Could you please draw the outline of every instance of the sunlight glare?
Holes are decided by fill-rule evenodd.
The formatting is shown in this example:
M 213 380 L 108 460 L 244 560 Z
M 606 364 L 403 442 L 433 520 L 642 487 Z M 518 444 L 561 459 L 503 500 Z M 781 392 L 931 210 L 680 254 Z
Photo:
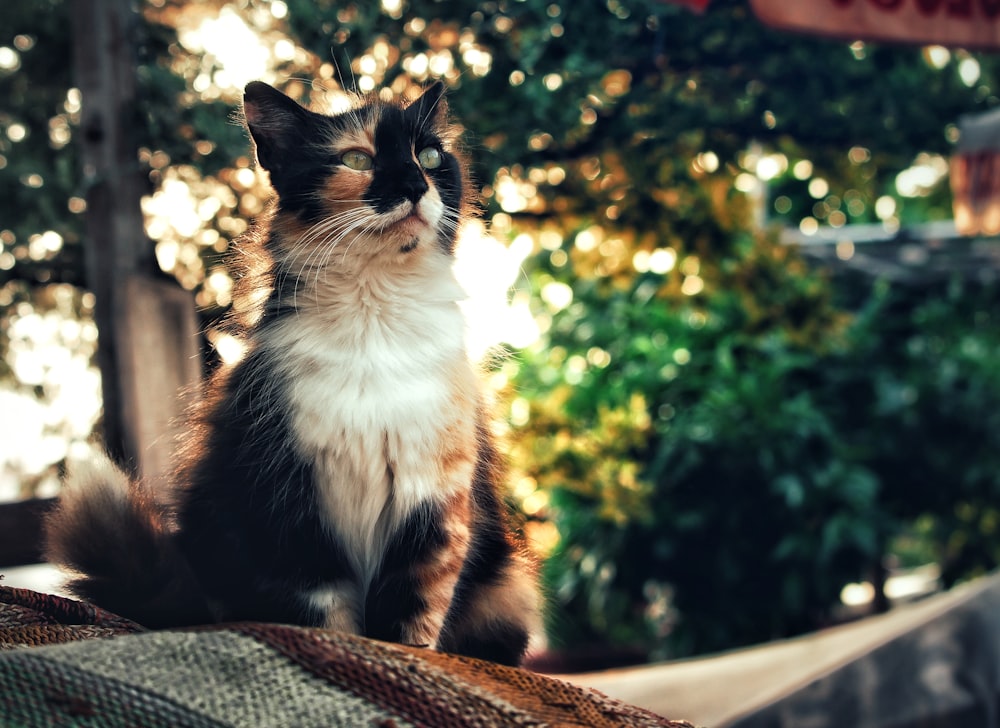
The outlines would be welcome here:
M 214 82 L 221 88 L 241 89 L 250 81 L 265 78 L 269 69 L 271 53 L 262 40 L 230 6 L 222 8 L 217 17 L 204 19 L 197 27 L 179 31 L 178 38 L 183 46 L 193 52 L 203 52 L 213 57 L 220 67 L 214 76 Z
M 819 229 L 819 223 L 813 216 L 808 216 L 799 221 L 799 228 L 802 233 L 808 236 L 815 235 Z
M 694 296 L 702 292 L 704 288 L 704 281 L 699 275 L 687 275 L 682 284 L 682 293 L 688 296 Z
M 879 219 L 884 221 L 894 216 L 897 209 L 897 204 L 895 199 L 887 195 L 883 195 L 876 200 L 875 207 L 875 211 L 876 215 Z
M 165 179 L 160 189 L 151 196 L 143 198 L 143 211 L 152 219 L 150 233 L 154 239 L 164 236 L 159 230 L 159 226 L 172 228 L 180 237 L 192 237 L 201 227 L 202 221 L 197 208 L 197 202 L 188 185 L 181 179 Z
M 7 71 L 16 71 L 20 66 L 20 56 L 14 49 L 6 46 L 0 47 L 0 70 Z
M 548 306 L 553 313 L 560 311 L 568 307 L 573 302 L 573 289 L 568 285 L 560 281 L 549 281 L 541 288 L 541 298 Z
M 916 158 L 914 165 L 904 170 L 897 175 L 895 185 L 897 192 L 904 197 L 921 197 L 929 195 L 936 185 L 948 174 L 949 168 L 948 162 L 943 156 L 923 153 Z
M 382 0 L 381 5 L 384 12 L 391 17 L 396 18 L 400 17 L 402 9 L 402 0 Z
M 63 298 L 72 297 L 69 286 L 56 291 L 55 298 L 62 303 L 52 310 L 38 310 L 30 306 L 10 318 L 7 331 L 9 339 L 6 362 L 20 386 L 33 389 L 41 393 L 33 397 L 29 392 L 11 389 L 8 382 L 0 389 L 0 409 L 5 415 L 0 421 L 0 501 L 23 496 L 18 489 L 30 478 L 40 478 L 43 484 L 55 485 L 54 465 L 65 457 L 69 451 L 89 438 L 101 410 L 100 374 L 91 361 L 97 338 L 93 321 L 79 319 Z
M 245 342 L 230 334 L 226 333 L 218 333 L 214 335 L 210 332 L 209 337 L 219 356 L 226 365 L 234 365 L 240 362 L 246 354 L 248 348 Z
M 856 607 L 870 603 L 874 597 L 874 588 L 870 582 L 863 582 L 859 583 L 850 583 L 844 586 L 839 597 L 844 605 Z
M 763 181 L 769 181 L 784 173 L 787 168 L 787 158 L 782 154 L 774 154 L 761 157 L 758 161 L 756 167 L 756 174 L 758 178 Z
M 656 274 L 663 275 L 671 271 L 676 264 L 677 258 L 677 253 L 673 249 L 669 248 L 656 248 L 650 255 L 648 261 L 648 267 L 649 271 Z
M 528 235 L 517 236 L 509 247 L 502 244 L 488 233 L 480 221 L 465 224 L 460 232 L 454 267 L 455 274 L 467 297 L 461 304 L 467 323 L 467 343 L 470 358 L 478 362 L 499 344 L 507 344 L 515 348 L 523 348 L 535 342 L 540 335 L 540 330 L 531 313 L 526 296 L 517 293 L 511 302 L 508 298 L 509 291 L 522 275 L 522 266 L 526 258 L 534 249 L 534 240 Z
M 820 199 L 826 196 L 830 190 L 829 184 L 824 178 L 816 177 L 809 181 L 808 190 L 810 195 L 815 199 Z
M 948 64 L 951 58 L 951 52 L 947 48 L 937 45 L 925 46 L 922 53 L 926 63 L 936 70 L 941 70 Z
M 974 57 L 967 57 L 960 62 L 958 68 L 959 77 L 966 86 L 971 88 L 979 81 L 981 74 L 981 70 L 979 62 Z

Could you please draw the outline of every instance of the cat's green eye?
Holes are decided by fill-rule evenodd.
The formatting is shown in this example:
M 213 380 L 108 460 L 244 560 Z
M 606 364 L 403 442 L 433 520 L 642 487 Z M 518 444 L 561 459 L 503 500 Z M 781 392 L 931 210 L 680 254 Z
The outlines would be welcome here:
M 420 151 L 417 156 L 419 163 L 426 169 L 435 169 L 441 166 L 443 160 L 441 152 L 436 147 L 427 147 Z
M 365 171 L 373 169 L 373 160 L 371 155 L 356 150 L 352 150 L 344 153 L 341 157 L 341 162 L 347 167 L 353 170 L 360 171 Z

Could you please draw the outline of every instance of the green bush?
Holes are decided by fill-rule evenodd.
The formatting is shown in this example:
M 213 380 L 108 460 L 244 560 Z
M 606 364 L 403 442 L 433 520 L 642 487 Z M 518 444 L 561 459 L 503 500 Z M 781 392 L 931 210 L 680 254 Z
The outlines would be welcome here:
M 516 383 L 523 398 L 532 402 L 531 419 L 516 431 L 516 462 L 547 497 L 545 515 L 559 528 L 560 540 L 546 567 L 555 605 L 552 633 L 557 644 L 644 645 L 654 657 L 698 654 L 800 633 L 830 623 L 843 584 L 873 575 L 898 538 L 919 534 L 950 580 L 995 566 L 1000 550 L 995 535 L 1000 449 L 1000 341 L 987 306 L 996 297 L 991 288 L 954 285 L 946 291 L 868 288 L 858 313 L 849 316 L 832 299 L 834 291 L 821 274 L 807 270 L 792 252 L 761 239 L 738 244 L 703 294 L 691 298 L 671 296 L 671 276 L 640 275 L 623 287 L 578 279 L 573 304 L 554 315 L 546 344 L 524 353 Z M 543 286 L 554 271 L 542 269 L 535 277 Z

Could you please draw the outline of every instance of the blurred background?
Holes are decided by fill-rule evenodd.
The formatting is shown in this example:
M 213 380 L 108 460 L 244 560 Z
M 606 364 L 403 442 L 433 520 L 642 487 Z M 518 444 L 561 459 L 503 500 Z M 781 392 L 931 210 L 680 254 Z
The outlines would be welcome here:
M 128 166 L 138 176 L 149 274 L 189 293 L 196 303 L 204 367 L 227 357 L 234 342 L 214 327 L 231 302 L 232 281 L 223 263 L 229 242 L 261 211 L 269 193 L 235 116 L 245 82 L 263 79 L 317 109 L 333 107 L 342 88 L 414 95 L 430 79 L 446 80 L 452 112 L 464 125 L 489 232 L 459 262 L 472 286 L 500 295 L 500 305 L 482 307 L 476 329 L 508 351 L 489 370 L 498 397 L 498 427 L 511 446 L 511 499 L 525 515 L 524 530 L 541 559 L 552 602 L 549 646 L 581 667 L 691 656 L 797 635 L 887 608 L 995 569 L 1000 555 L 1000 343 L 997 239 L 956 232 L 950 168 L 961 140 L 961 118 L 1000 106 L 997 56 L 941 46 L 887 44 L 786 33 L 762 25 L 746 0 L 677 3 L 649 0 L 388 0 L 366 3 L 343 0 L 150 0 L 135 4 L 125 41 L 135 63 L 112 70 L 136 83 L 125 126 L 134 139 Z M 95 296 L 86 280 L 88 193 L 94 177 L 83 160 L 79 44 L 88 3 L 35 0 L 0 4 L 0 500 L 51 497 L 66 459 L 85 457 L 104 431 Z

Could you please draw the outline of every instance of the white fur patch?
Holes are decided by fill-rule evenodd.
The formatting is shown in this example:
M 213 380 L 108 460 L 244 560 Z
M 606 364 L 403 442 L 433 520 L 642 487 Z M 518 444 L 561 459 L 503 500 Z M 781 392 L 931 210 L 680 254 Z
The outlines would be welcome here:
M 442 453 L 455 444 L 456 433 L 474 433 L 475 380 L 464 350 L 464 322 L 457 301 L 464 296 L 451 271 L 451 258 L 432 245 L 407 254 L 374 257 L 367 266 L 347 273 L 334 269 L 324 272 L 314 294 L 298 298 L 299 312 L 270 331 L 261 344 L 273 351 L 291 386 L 292 425 L 300 453 L 313 462 L 328 526 L 340 537 L 362 578 L 362 592 L 368 587 L 392 531 L 420 502 L 439 502 L 470 484 L 474 463 L 451 465 L 448 480 L 442 470 Z

